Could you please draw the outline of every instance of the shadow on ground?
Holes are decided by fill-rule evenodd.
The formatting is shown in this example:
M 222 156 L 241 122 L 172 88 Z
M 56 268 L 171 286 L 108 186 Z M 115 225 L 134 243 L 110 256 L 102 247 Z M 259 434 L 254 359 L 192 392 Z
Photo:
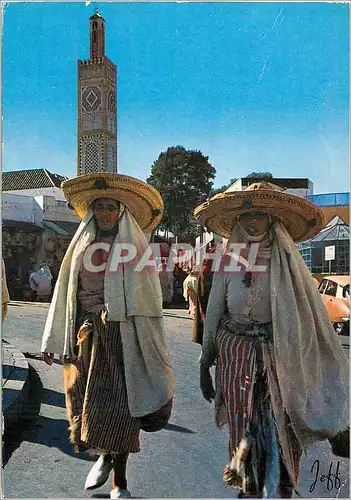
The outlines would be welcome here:
M 168 312 L 169 311 L 164 311 L 163 314 L 164 317 L 168 317 L 182 319 L 189 320 L 193 321 L 193 319 L 190 315 L 188 316 L 181 315 L 174 313 L 173 314 Z
M 167 430 L 182 433 L 191 434 L 195 433 L 192 430 L 184 427 L 173 424 L 167 424 L 167 427 L 166 425 L 165 430 Z
M 92 455 L 85 451 L 75 453 L 72 445 L 69 440 L 68 424 L 66 419 L 52 419 L 41 415 L 40 414 L 31 427 L 23 435 L 23 440 L 34 443 L 43 445 L 49 448 L 57 448 L 62 452 L 70 456 L 87 461 L 96 461 L 96 455 Z
M 66 419 L 52 419 L 39 414 L 41 403 L 59 407 L 65 407 L 64 394 L 43 388 L 39 375 L 30 364 L 29 366 L 29 373 L 30 381 L 28 398 L 21 417 L 19 421 L 10 428 L 6 429 L 3 440 L 3 449 L 2 453 L 3 461 L 3 467 L 5 467 L 11 457 L 12 453 L 25 441 L 41 444 L 48 447 L 58 448 L 65 454 L 87 461 L 96 461 L 96 456 L 91 455 L 85 451 L 78 454 L 74 452 L 73 446 L 69 441 L 68 424 Z
M 6 428 L 3 439 L 3 448 L 2 452 L 3 460 L 3 467 L 6 465 L 12 454 L 20 445 L 23 440 L 23 434 L 30 426 L 39 414 L 40 406 L 40 399 L 43 388 L 39 377 L 36 371 L 29 365 L 29 389 L 28 398 L 20 419 L 10 427 Z
M 3 375 L 3 381 L 2 385 L 3 387 L 6 383 L 8 379 L 19 381 L 25 381 L 27 377 L 27 369 L 23 367 L 17 365 L 17 366 L 13 364 L 4 364 L 2 365 Z
M 44 389 L 43 391 L 42 398 L 42 404 L 45 404 L 62 408 L 66 408 L 65 400 L 65 396 L 63 393 L 48 389 Z
M 91 498 L 104 499 L 108 499 L 110 498 L 110 494 L 104 493 L 95 493 L 91 495 Z M 142 499 L 145 497 L 138 497 L 132 496 L 131 498 L 136 500 L 138 499 Z

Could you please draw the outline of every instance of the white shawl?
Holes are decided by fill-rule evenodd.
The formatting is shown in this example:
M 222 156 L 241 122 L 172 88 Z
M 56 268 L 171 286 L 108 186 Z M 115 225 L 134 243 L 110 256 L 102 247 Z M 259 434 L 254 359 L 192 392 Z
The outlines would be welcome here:
M 104 284 L 104 295 L 109 321 L 119 321 L 122 339 L 124 363 L 129 409 L 132 416 L 139 417 L 150 413 L 162 407 L 174 394 L 174 378 L 168 362 L 168 355 L 165 339 L 162 309 L 162 296 L 159 278 L 156 271 L 150 271 L 150 267 L 145 267 L 143 272 L 134 272 L 133 265 L 123 264 L 123 272 L 108 272 L 113 250 L 118 243 L 131 243 L 136 246 L 139 255 L 143 255 L 148 246 L 148 240 L 129 211 L 121 205 L 122 212 L 119 222 L 119 230 L 112 247 L 106 268 Z M 63 260 L 49 310 L 43 335 L 41 351 L 66 355 L 75 360 L 72 343 L 76 326 L 78 279 L 85 250 L 94 241 L 96 234 L 93 212 L 89 211 L 82 221 L 69 246 Z
M 348 409 L 348 362 L 340 341 L 332 326 L 319 292 L 302 258 L 286 228 L 279 221 L 276 225 L 276 237 L 272 249 L 271 272 L 271 299 L 276 371 L 283 407 L 291 420 L 291 424 L 300 443 L 304 448 L 316 441 L 332 437 L 339 431 L 345 430 L 349 424 Z

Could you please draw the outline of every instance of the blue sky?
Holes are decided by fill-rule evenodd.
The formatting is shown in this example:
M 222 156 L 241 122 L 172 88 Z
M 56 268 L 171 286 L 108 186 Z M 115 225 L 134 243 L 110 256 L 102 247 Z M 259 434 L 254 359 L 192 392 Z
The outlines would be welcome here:
M 254 171 L 270 171 L 277 177 L 309 177 L 314 183 L 316 193 L 349 191 L 349 133 L 349 56 L 348 52 L 349 8 L 348 4 L 312 3 L 100 3 L 99 8 L 106 22 L 106 55 L 118 66 L 118 171 L 146 180 L 152 164 L 168 146 L 181 145 L 187 148 L 201 150 L 217 170 L 215 187 Z M 76 140 L 77 60 L 89 58 L 89 18 L 94 12 L 94 4 L 86 6 L 84 2 L 70 3 L 8 3 L 4 10 L 2 70 L 3 166 L 4 171 L 45 167 L 52 172 L 72 177 L 76 175 Z

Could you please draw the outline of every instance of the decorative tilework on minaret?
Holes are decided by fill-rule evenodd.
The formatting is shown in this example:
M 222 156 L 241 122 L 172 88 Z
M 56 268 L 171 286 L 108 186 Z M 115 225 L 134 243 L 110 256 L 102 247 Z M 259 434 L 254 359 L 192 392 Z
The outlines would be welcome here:
M 93 172 L 117 172 L 117 109 L 116 104 L 117 68 L 105 55 L 105 21 L 97 11 L 90 19 L 90 60 L 78 61 L 78 161 L 77 176 Z

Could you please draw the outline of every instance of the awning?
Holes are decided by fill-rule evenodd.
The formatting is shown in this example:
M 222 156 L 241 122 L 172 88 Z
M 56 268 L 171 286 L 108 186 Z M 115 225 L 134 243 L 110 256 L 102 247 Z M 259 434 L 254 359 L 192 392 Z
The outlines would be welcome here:
M 70 235 L 73 235 L 79 227 L 80 221 L 74 222 L 59 221 L 55 221 L 55 224 L 65 231 Z
M 53 221 L 43 220 L 42 224 L 44 229 L 47 229 L 53 231 L 59 235 L 70 236 L 70 233 L 58 225 L 54 222 Z
M 17 230 L 25 231 L 30 232 L 39 232 L 43 231 L 43 228 L 35 224 L 22 221 L 4 220 L 3 218 L 2 223 L 2 227 L 5 228 L 13 228 Z

